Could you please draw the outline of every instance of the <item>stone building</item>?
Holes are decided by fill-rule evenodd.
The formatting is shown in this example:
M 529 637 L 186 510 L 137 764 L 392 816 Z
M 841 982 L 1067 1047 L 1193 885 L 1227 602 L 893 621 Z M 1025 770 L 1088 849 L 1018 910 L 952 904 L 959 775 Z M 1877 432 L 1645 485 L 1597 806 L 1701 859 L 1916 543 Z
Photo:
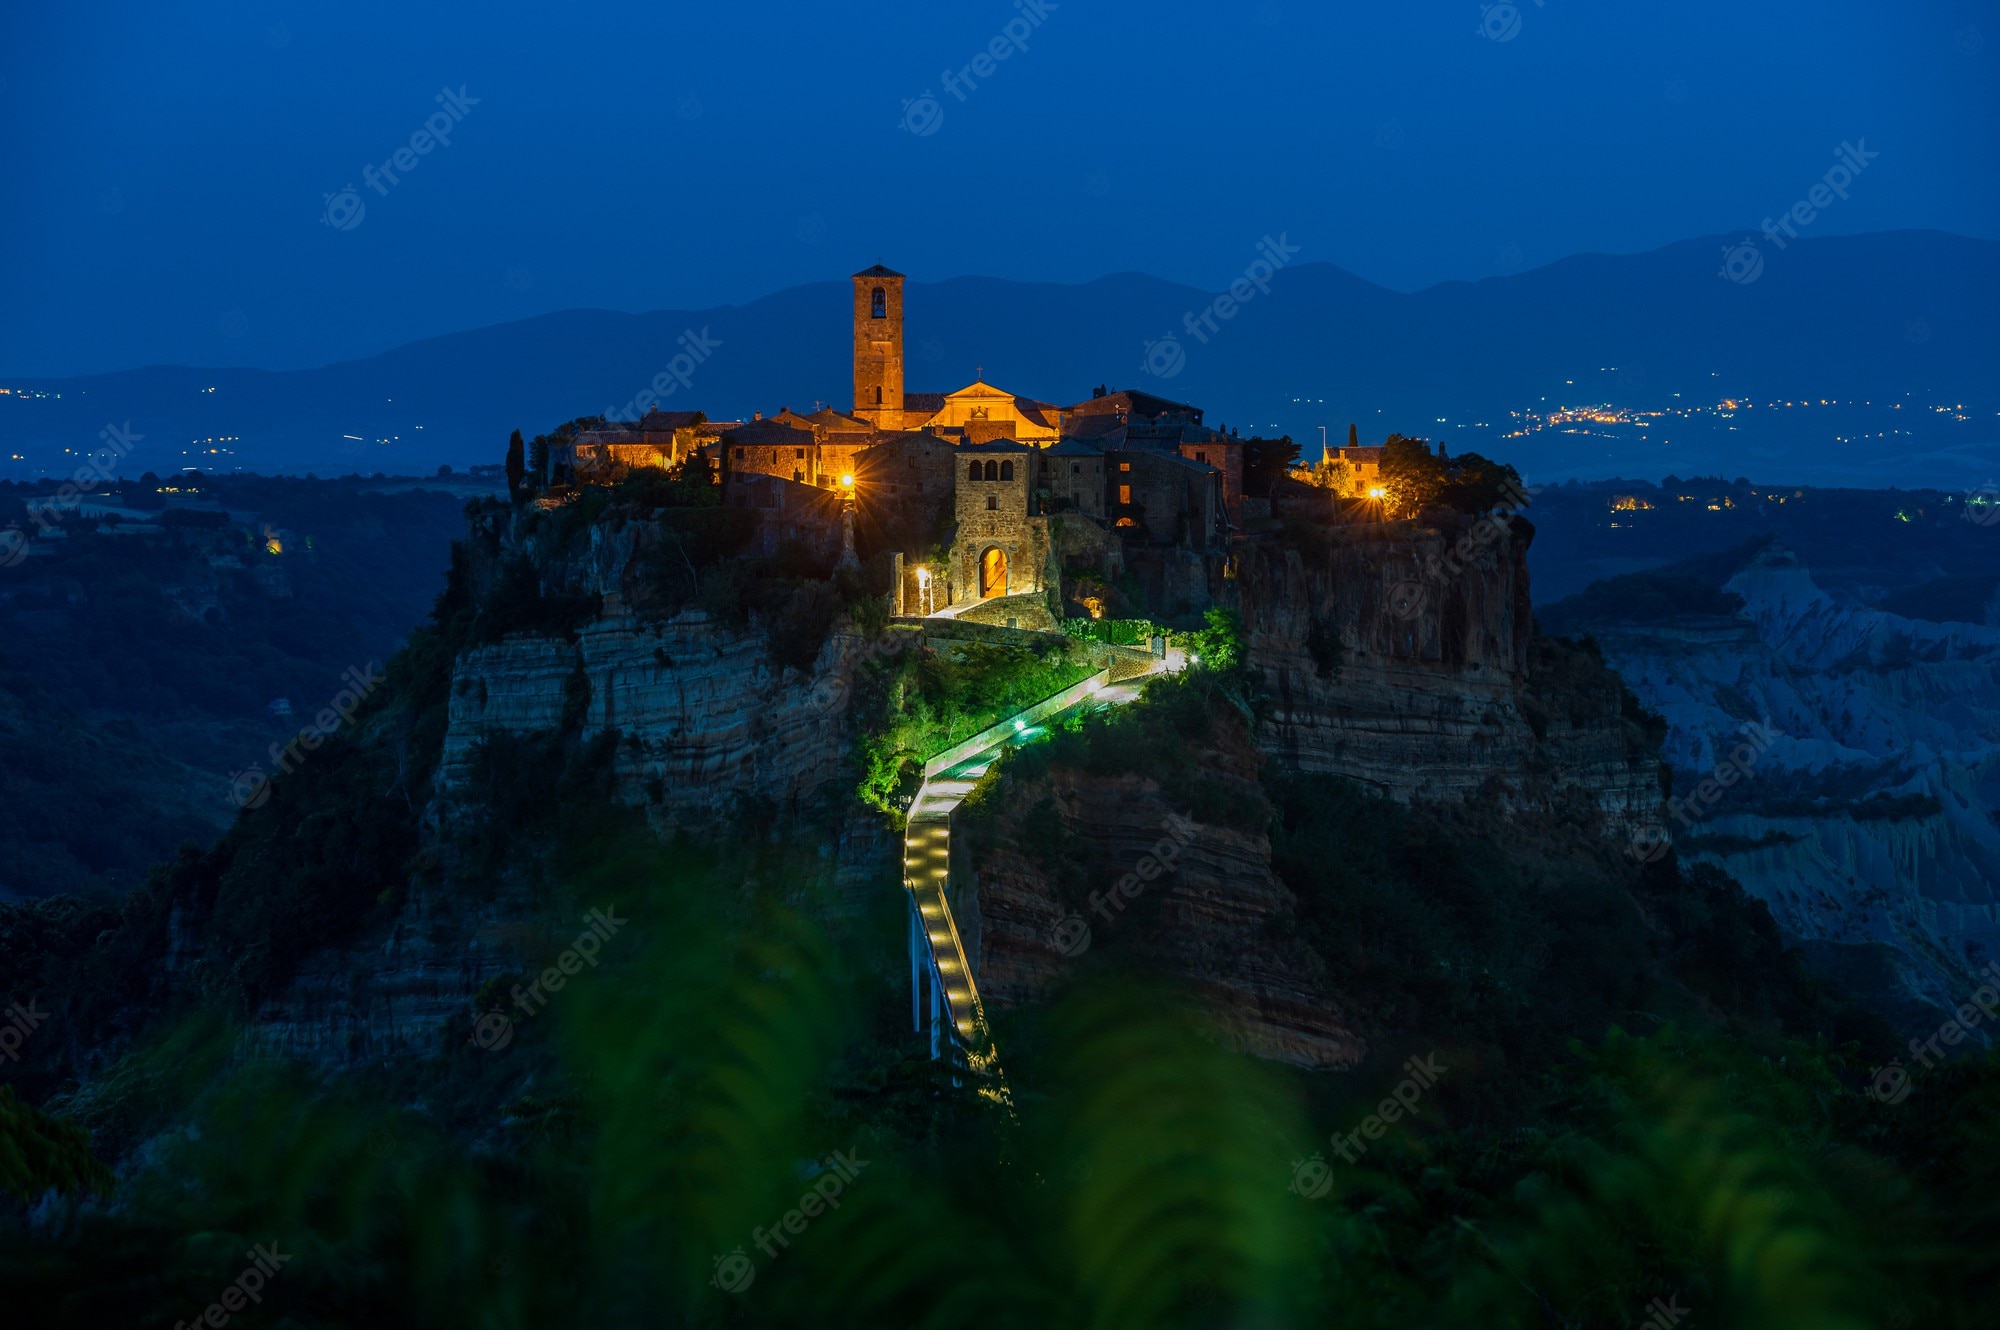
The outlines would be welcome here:
M 1106 515 L 1105 501 L 1106 489 L 1105 457 L 1102 451 L 1078 440 L 1067 438 L 1041 451 L 1036 461 L 1035 492 L 1045 512 L 1076 512 L 1102 521 Z
M 691 454 L 712 443 L 739 422 L 710 422 L 701 411 L 665 411 L 654 408 L 636 422 L 608 422 L 579 432 L 569 440 L 556 439 L 551 455 L 551 480 L 559 484 L 582 480 L 612 480 L 632 469 L 668 469 L 681 465 Z
M 949 603 L 958 607 L 983 599 L 1042 591 L 1049 548 L 1047 520 L 1031 511 L 1032 465 L 1038 449 L 1008 440 L 996 440 L 984 443 L 959 445 L 956 449 L 956 531 L 951 555 Z

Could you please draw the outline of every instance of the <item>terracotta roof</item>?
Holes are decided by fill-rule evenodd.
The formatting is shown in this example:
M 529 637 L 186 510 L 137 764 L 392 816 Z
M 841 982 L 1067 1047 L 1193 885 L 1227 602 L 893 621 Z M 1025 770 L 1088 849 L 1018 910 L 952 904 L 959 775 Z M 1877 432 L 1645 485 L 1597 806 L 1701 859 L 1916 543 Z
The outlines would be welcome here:
M 1065 425 L 1064 436 L 1084 439 L 1101 438 L 1124 430 L 1125 426 L 1115 414 L 1097 414 L 1077 415 L 1073 413 Z
M 871 267 L 855 274 L 855 278 L 901 278 L 905 275 L 888 268 L 878 263 Z
M 749 444 L 756 445 L 784 445 L 809 446 L 816 440 L 811 430 L 797 428 L 777 419 L 759 421 L 754 421 L 727 432 L 721 436 L 724 442 L 733 445 Z
M 1003 438 L 975 444 L 961 444 L 955 450 L 960 453 L 1031 453 L 1041 451 L 1030 445 Z
M 869 431 L 875 429 L 869 422 L 840 413 L 828 407 L 803 418 L 828 429 L 839 431 Z
M 1178 402 L 1141 391 L 1123 390 L 1077 403 L 1068 408 L 1073 414 L 1084 415 L 1113 414 L 1121 412 L 1147 417 L 1171 414 L 1199 414 L 1202 409 L 1191 404 Z
M 1075 457 L 1102 457 L 1102 451 L 1069 437 L 1065 437 L 1056 444 L 1044 450 L 1045 455 Z

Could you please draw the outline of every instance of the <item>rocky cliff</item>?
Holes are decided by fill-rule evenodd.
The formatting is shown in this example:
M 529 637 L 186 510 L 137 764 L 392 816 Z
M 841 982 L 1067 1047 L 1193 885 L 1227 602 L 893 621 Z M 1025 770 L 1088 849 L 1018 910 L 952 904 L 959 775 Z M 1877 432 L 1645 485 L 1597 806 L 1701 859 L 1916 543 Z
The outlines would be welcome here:
M 439 790 L 446 817 L 465 788 L 481 744 L 494 736 L 572 731 L 588 741 L 615 734 L 614 789 L 619 802 L 645 808 L 660 827 L 688 825 L 729 810 L 744 797 L 795 810 L 827 790 L 852 738 L 847 717 L 855 670 L 880 648 L 834 625 L 808 669 L 789 669 L 773 662 L 766 633 L 753 624 L 721 622 L 700 606 L 663 606 L 654 563 L 680 555 L 671 529 L 643 519 L 592 523 L 579 538 L 564 539 L 547 527 L 484 532 L 490 564 L 518 554 L 532 563 L 544 595 L 591 599 L 600 608 L 569 633 L 519 634 L 465 651 L 455 664 Z
M 1105 774 L 1060 765 L 1041 777 L 1009 782 L 967 838 L 955 839 L 956 915 L 986 1003 L 1002 1010 L 1039 1000 L 1076 975 L 1081 964 L 1108 955 L 1179 983 L 1207 999 L 1241 1047 L 1260 1055 L 1309 1068 L 1351 1067 L 1367 1049 L 1328 989 L 1326 963 L 1283 927 L 1297 900 L 1273 870 L 1270 839 L 1264 833 L 1180 813 L 1156 779 L 1135 773 Z M 1202 751 L 1202 768 L 1228 786 L 1234 799 L 1265 808 L 1256 783 L 1262 759 L 1236 724 L 1225 725 L 1225 740 Z
M 1440 517 L 1433 522 L 1321 528 L 1285 540 L 1254 543 L 1238 560 L 1237 587 L 1252 663 L 1262 671 L 1274 704 L 1258 736 L 1265 750 L 1303 771 L 1345 775 L 1398 798 L 1461 798 L 1489 786 L 1507 800 L 1601 819 L 1607 834 L 1623 834 L 1654 819 L 1661 796 L 1660 773 L 1649 740 L 1614 676 L 1559 645 L 1534 637 L 1525 557 L 1533 527 L 1519 518 L 1468 523 Z
M 1644 701 L 1671 723 L 1663 754 L 1673 768 L 1680 811 L 1662 819 L 1683 856 L 1717 862 L 1767 903 L 1780 925 L 1826 968 L 1912 1034 L 1943 1019 L 1924 1004 L 1954 1009 L 1976 985 L 1971 976 L 2000 952 L 2000 835 L 1992 812 L 2000 803 L 2000 629 L 1900 618 L 1827 593 L 1789 548 L 1772 543 L 1725 577 L 1720 588 L 1743 598 L 1741 613 L 1590 625 L 1606 655 Z M 1774 737 L 1747 777 L 1708 801 L 1699 785 L 1736 744 L 1746 723 L 1768 726 Z

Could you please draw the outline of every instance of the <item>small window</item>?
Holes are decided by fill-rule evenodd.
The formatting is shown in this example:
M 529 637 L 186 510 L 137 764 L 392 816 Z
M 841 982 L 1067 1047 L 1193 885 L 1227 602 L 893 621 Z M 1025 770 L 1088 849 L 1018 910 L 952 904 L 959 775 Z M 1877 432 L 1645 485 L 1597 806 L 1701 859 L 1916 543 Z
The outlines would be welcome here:
M 886 293 L 884 288 L 878 286 L 873 289 L 871 296 L 871 317 L 877 319 L 886 319 Z
M 1197 451 L 1195 455 L 1195 459 L 1200 462 L 1206 463 L 1208 461 L 1205 451 Z
M 1130 505 L 1132 502 L 1132 490 L 1130 485 L 1119 485 L 1119 503 L 1122 505 Z
M 879 385 L 874 388 L 874 404 L 879 406 L 883 404 L 883 388 Z
M 990 511 L 997 511 L 998 505 L 998 501 L 997 496 L 989 494 L 986 500 L 986 508 Z
M 746 449 L 738 446 L 735 450 L 735 456 L 737 460 L 744 460 L 746 453 Z
M 806 452 L 804 448 L 797 448 L 795 451 L 796 458 L 800 459 L 804 459 L 806 455 Z
M 1082 473 L 1082 467 L 1081 463 L 1072 463 L 1072 476 L 1080 476 Z
M 982 478 L 982 471 L 981 462 L 974 460 L 969 463 L 968 474 L 968 480 L 977 481 Z
M 1119 471 L 1129 473 L 1131 469 L 1131 464 L 1128 462 L 1121 462 L 1119 465 Z
M 999 479 L 1003 481 L 1014 481 L 1014 465 L 1012 460 L 1000 462 Z
M 984 478 L 989 481 L 996 481 L 1000 479 L 1000 473 L 999 464 L 993 461 L 987 461 L 984 466 Z

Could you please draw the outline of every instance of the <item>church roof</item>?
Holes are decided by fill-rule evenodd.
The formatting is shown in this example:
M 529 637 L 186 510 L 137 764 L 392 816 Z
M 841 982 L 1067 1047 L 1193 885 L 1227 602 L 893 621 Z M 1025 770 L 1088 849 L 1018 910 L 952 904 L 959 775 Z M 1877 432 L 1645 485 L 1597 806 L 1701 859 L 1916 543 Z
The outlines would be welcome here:
M 888 268 L 879 263 L 869 268 L 855 274 L 855 278 L 903 278 L 905 275 Z
M 904 397 L 905 412 L 923 410 L 934 414 L 943 410 L 948 395 L 940 392 L 905 392 Z

